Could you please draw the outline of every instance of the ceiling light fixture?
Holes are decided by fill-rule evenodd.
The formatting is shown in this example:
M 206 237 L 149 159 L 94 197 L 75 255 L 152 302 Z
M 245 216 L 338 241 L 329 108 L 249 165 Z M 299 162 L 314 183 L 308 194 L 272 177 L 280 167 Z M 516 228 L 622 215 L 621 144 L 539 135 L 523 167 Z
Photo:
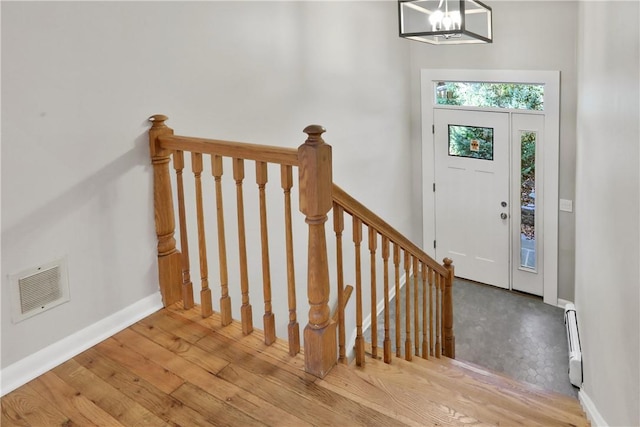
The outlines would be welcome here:
M 480 43 L 492 43 L 492 9 L 479 1 L 475 0 L 398 0 L 399 20 L 400 37 L 432 44 L 457 44 Z

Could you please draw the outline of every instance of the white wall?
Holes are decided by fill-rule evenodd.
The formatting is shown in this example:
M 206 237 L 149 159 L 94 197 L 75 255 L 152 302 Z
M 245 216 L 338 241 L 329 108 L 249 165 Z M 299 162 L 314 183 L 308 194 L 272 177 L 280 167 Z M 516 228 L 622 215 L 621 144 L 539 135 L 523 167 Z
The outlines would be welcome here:
M 413 176 L 413 211 L 421 212 L 422 207 L 420 151 L 421 147 L 420 70 L 429 68 L 470 69 L 545 70 L 559 70 L 561 74 L 560 148 L 559 198 L 573 200 L 575 192 L 575 147 L 576 71 L 577 1 L 494 1 L 488 3 L 493 9 L 494 42 L 490 44 L 472 45 L 438 46 L 406 41 L 411 47 L 412 120 Z M 558 298 L 574 300 L 574 213 L 559 212 L 559 243 Z M 421 230 L 420 216 L 415 216 L 414 228 Z
M 120 310 L 157 291 L 151 172 L 148 156 L 146 118 L 155 113 L 167 114 L 176 133 L 294 147 L 304 142 L 303 128 L 312 122 L 326 126 L 325 140 L 333 146 L 334 180 L 402 231 L 417 237 L 407 189 L 410 183 L 408 45 L 397 37 L 396 2 L 321 2 L 102 2 L 2 2 L 2 368 L 9 365 Z M 71 302 L 17 324 L 10 322 L 8 275 L 64 255 L 68 255 Z M 256 280 L 253 296 L 255 326 L 260 327 L 261 287 Z M 274 309 L 286 312 L 286 297 L 274 290 Z M 285 283 L 284 268 L 271 268 L 274 286 Z M 305 302 L 305 280 L 298 274 L 298 302 Z M 214 293 L 218 292 L 216 272 L 211 270 L 209 277 Z M 210 262 L 216 259 L 215 240 L 209 242 Z M 304 327 L 307 307 L 299 304 L 299 316 Z M 306 246 L 306 234 L 297 232 L 298 245 Z M 276 318 L 282 328 L 288 319 L 283 315 Z M 230 193 L 227 205 L 236 204 Z
M 577 138 L 576 208 L 576 304 L 583 355 L 584 386 L 581 392 L 591 400 L 605 423 L 612 426 L 640 426 L 640 248 L 640 221 L 639 142 L 640 126 L 639 91 L 640 61 L 638 28 L 640 8 L 638 2 L 580 2 L 580 29 Z M 616 31 L 611 31 L 610 23 L 615 23 Z

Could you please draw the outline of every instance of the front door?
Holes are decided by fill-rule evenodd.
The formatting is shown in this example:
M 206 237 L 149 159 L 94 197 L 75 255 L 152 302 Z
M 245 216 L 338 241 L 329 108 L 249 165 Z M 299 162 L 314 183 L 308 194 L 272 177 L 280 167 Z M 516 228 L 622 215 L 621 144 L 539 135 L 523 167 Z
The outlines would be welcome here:
M 445 109 L 434 108 L 435 173 L 435 187 L 436 255 L 438 260 L 448 256 L 455 261 L 456 276 L 508 289 L 509 285 L 510 235 L 510 202 L 509 195 L 510 169 L 509 146 L 509 113 L 503 113 Z

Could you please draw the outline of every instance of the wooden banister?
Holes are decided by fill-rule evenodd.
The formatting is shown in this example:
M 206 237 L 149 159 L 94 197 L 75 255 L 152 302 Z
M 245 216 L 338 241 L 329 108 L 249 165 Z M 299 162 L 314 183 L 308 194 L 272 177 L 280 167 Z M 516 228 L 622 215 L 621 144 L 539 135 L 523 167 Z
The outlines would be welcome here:
M 287 269 L 287 279 L 289 318 L 288 330 L 289 348 L 289 354 L 293 356 L 300 352 L 300 343 L 299 324 L 297 320 L 296 301 L 296 295 L 294 263 L 294 252 L 292 223 L 291 190 L 293 186 L 293 180 L 292 167 L 288 165 L 281 165 L 281 184 L 284 194 L 285 231 L 286 247 Z
M 155 115 L 148 119 L 153 123 L 149 133 L 150 152 L 154 175 L 154 206 L 156 233 L 158 242 L 157 247 L 158 259 L 159 281 L 164 306 L 168 306 L 176 302 L 180 301 L 182 292 L 182 257 L 176 246 L 176 242 L 174 237 L 175 223 L 169 166 L 171 150 L 162 147 L 159 140 L 162 136 L 168 136 L 173 134 L 173 130 L 166 126 L 167 115 Z
M 188 244 L 188 239 L 186 221 L 186 213 L 184 191 L 183 173 L 184 167 L 184 153 L 181 151 L 175 151 L 173 157 L 174 168 L 176 175 L 176 182 L 178 202 L 179 219 L 180 229 L 180 246 L 182 253 L 182 293 L 183 307 L 188 310 L 194 306 L 193 285 L 190 276 L 190 266 Z
M 455 357 L 455 339 L 453 331 L 453 312 L 452 289 L 454 278 L 453 262 L 448 258 L 444 260 L 444 265 L 440 265 L 416 245 L 338 186 L 333 184 L 334 209 L 352 215 L 356 262 L 355 268 L 356 282 L 356 338 L 355 349 L 356 363 L 359 367 L 364 364 L 364 347 L 361 322 L 362 312 L 359 291 L 361 226 L 368 226 L 372 288 L 371 286 L 371 325 L 372 357 L 377 357 L 377 342 L 376 283 L 376 255 L 377 235 L 380 234 L 383 244 L 382 258 L 384 263 L 384 280 L 387 280 L 388 269 L 386 264 L 390 255 L 384 244 L 393 243 L 393 260 L 395 271 L 396 314 L 395 319 L 396 329 L 395 344 L 397 357 L 401 357 L 400 316 L 400 271 L 404 266 L 405 288 L 404 327 L 404 358 L 409 362 L 413 355 L 427 359 L 429 355 Z M 384 362 L 390 363 L 391 347 L 390 338 L 385 330 Z M 385 329 L 389 321 L 387 297 L 389 284 L 385 283 Z
M 309 304 L 308 321 L 304 331 L 305 371 L 323 378 L 338 361 L 347 363 L 345 336 L 345 306 L 353 286 L 344 286 L 343 237 L 346 213 L 351 216 L 355 260 L 355 281 L 356 365 L 365 364 L 365 346 L 363 330 L 363 263 L 369 263 L 370 297 L 372 356 L 378 357 L 377 317 L 379 285 L 378 262 L 382 262 L 382 282 L 384 309 L 384 337 L 380 337 L 385 363 L 391 363 L 393 340 L 389 332 L 395 322 L 395 355 L 410 360 L 414 356 L 426 358 L 430 355 L 455 357 L 452 291 L 455 270 L 449 258 L 441 265 L 385 221 L 332 182 L 331 147 L 323 141 L 324 128 L 314 124 L 304 129 L 307 139 L 296 149 L 175 135 L 165 124 L 167 116 L 157 115 L 150 118 L 149 142 L 154 174 L 154 205 L 158 246 L 159 280 L 165 307 L 182 299 L 185 309 L 193 306 L 193 287 L 190 276 L 186 205 L 183 178 L 185 152 L 189 152 L 195 187 L 195 207 L 198 247 L 200 270 L 202 316 L 208 316 L 213 310 L 208 275 L 205 218 L 203 160 L 208 156 L 215 193 L 221 321 L 224 327 L 232 321 L 232 313 L 229 286 L 239 286 L 241 293 L 240 315 L 243 334 L 250 334 L 253 329 L 252 308 L 249 297 L 249 268 L 247 256 L 247 239 L 256 239 L 245 226 L 244 192 L 245 162 L 254 163 L 258 190 L 264 311 L 263 322 L 265 342 L 268 346 L 276 340 L 275 316 L 272 305 L 272 295 L 281 296 L 282 288 L 272 288 L 269 243 L 270 225 L 267 216 L 268 163 L 279 165 L 284 202 L 284 230 L 286 251 L 289 353 L 294 356 L 300 350 L 300 337 L 296 309 L 296 290 L 291 192 L 294 184 L 294 167 L 298 167 L 299 207 L 308 225 L 307 294 Z M 224 205 L 222 185 L 224 157 L 230 159 L 236 192 L 238 262 L 236 276 L 228 270 Z M 325 228 L 328 213 L 332 210 L 336 247 L 338 310 L 332 316 L 328 305 L 330 298 L 328 255 Z M 174 239 L 175 223 L 171 178 L 168 167 L 172 159 L 175 173 L 180 234 L 180 252 Z M 401 319 L 400 288 L 403 273 L 406 293 Z M 389 315 L 390 299 L 395 290 L 395 319 Z M 367 245 L 369 256 L 363 259 L 361 253 L 363 243 Z
M 240 282 L 242 299 L 241 314 L 242 331 L 246 335 L 253 331 L 253 326 L 252 307 L 250 303 L 249 292 L 247 251 L 246 240 L 246 232 L 244 214 L 243 180 L 245 176 L 244 165 L 244 160 L 241 158 L 233 158 L 232 163 L 234 180 L 236 184 L 236 196 L 238 232 L 238 241 L 240 272 Z
M 353 216 L 360 218 L 364 224 L 372 226 L 382 235 L 387 237 L 393 242 L 397 243 L 411 255 L 415 257 L 421 262 L 425 264 L 441 275 L 448 275 L 448 271 L 441 265 L 428 256 L 425 252 L 381 218 L 370 210 L 357 200 L 351 196 L 337 185 L 333 183 L 333 195 L 334 201 L 340 205 L 345 211 Z
M 326 131 L 320 125 L 310 125 L 303 130 L 308 136 L 305 142 L 298 149 L 300 210 L 305 216 L 309 228 L 308 249 L 307 291 L 309 304 L 309 320 L 304 332 L 305 370 L 318 377 L 323 378 L 335 364 L 337 359 L 336 325 L 330 317 L 329 300 L 329 274 L 325 230 L 326 215 L 332 209 L 332 166 L 331 147 L 324 142 L 321 135 Z
M 289 148 L 229 141 L 182 136 L 178 136 L 166 133 L 161 133 L 157 138 L 161 147 L 167 150 L 180 150 L 205 154 L 217 155 L 225 157 L 238 158 L 259 162 L 274 163 L 294 166 L 298 166 L 298 151 L 293 148 Z
M 446 278 L 445 283 L 443 299 L 443 322 L 444 355 L 451 358 L 455 358 L 455 338 L 453 330 L 453 303 L 452 288 L 455 275 L 454 267 L 451 259 L 445 258 L 443 262 L 449 273 Z

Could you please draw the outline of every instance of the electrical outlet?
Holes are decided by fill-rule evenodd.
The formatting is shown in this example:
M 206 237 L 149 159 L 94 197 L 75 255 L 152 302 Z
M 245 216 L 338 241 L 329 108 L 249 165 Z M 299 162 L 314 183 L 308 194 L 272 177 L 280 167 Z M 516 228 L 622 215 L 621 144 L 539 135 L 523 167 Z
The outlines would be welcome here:
M 560 211 L 569 212 L 573 212 L 572 200 L 563 199 L 559 199 L 559 209 Z

